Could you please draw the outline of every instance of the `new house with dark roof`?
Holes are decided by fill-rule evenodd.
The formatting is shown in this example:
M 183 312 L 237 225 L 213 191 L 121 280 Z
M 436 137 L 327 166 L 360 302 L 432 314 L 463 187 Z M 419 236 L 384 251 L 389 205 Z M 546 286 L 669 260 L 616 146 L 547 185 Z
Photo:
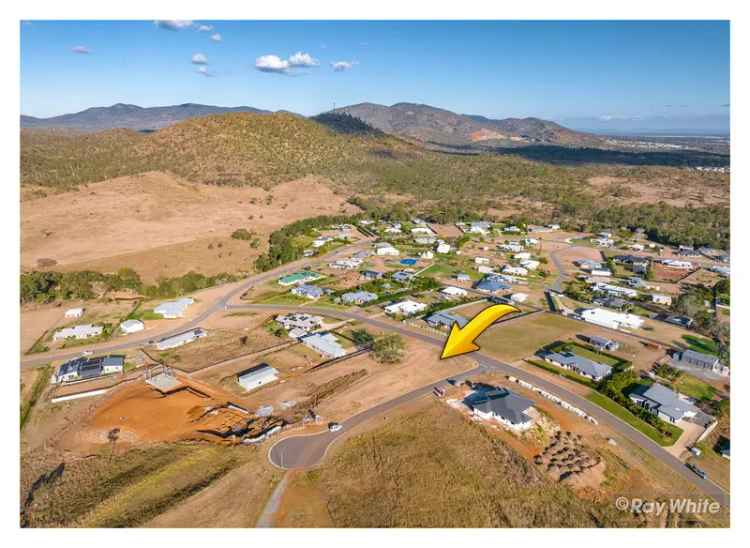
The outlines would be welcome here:
M 378 297 L 375 293 L 359 290 L 361 291 L 357 291 L 344 293 L 341 297 L 342 302 L 349 305 L 359 305 L 374 301 L 378 299 Z
M 667 387 L 658 383 L 655 383 L 647 387 L 641 385 L 633 391 L 629 396 L 632 401 L 643 407 L 663 420 L 673 423 L 675 423 L 685 418 L 691 418 L 696 416 L 698 409 L 678 393 Z
M 510 428 L 518 430 L 526 430 L 532 426 L 533 420 L 526 412 L 533 407 L 533 402 L 504 388 L 494 388 L 490 389 L 480 389 L 470 394 L 463 402 L 471 408 L 475 416 L 485 420 L 495 420 Z
M 77 358 L 64 363 L 60 365 L 54 377 L 54 381 L 59 383 L 90 379 L 109 374 L 122 372 L 124 368 L 124 356 L 110 355 L 91 358 Z
M 620 348 L 620 343 L 614 340 L 599 336 L 593 335 L 586 337 L 586 340 L 594 347 L 598 350 L 616 351 Z
M 564 369 L 570 370 L 582 376 L 597 382 L 610 375 L 612 371 L 611 366 L 597 362 L 568 351 L 558 353 L 558 352 L 543 351 L 538 354 L 546 361 Z
M 724 375 L 728 374 L 728 368 L 723 365 L 717 356 L 707 354 L 688 349 L 676 352 L 672 356 L 672 361 L 675 366 L 679 368 L 695 368 L 709 370 L 715 373 Z

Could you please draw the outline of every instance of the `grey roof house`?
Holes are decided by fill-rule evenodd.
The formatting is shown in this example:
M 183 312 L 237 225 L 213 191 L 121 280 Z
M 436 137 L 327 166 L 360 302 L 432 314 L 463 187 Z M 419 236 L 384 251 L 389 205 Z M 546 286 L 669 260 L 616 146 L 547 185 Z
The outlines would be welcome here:
M 634 390 L 629 396 L 632 401 L 645 408 L 660 418 L 669 422 L 675 423 L 684 418 L 694 417 L 698 413 L 698 409 L 687 401 L 681 398 L 679 394 L 667 387 L 658 383 L 655 383 L 647 387 L 641 386 Z
M 341 300 L 346 304 L 353 304 L 358 305 L 370 302 L 377 300 L 378 296 L 374 293 L 369 292 L 365 291 L 357 291 L 345 293 L 341 296 Z
M 591 379 L 597 382 L 611 374 L 612 370 L 611 366 L 597 362 L 570 352 L 540 352 L 539 354 L 545 361 L 566 369 L 571 370 L 580 375 Z
M 709 369 L 713 371 L 717 371 L 722 367 L 718 357 L 688 349 L 678 352 L 673 355 L 673 360 L 676 364 L 695 367 L 703 369 Z
M 481 280 L 475 284 L 475 289 L 485 292 L 492 293 L 510 288 L 511 286 L 505 283 L 501 277 L 493 275 L 487 275 Z
M 480 389 L 465 398 L 464 403 L 473 410 L 474 414 L 485 419 L 494 419 L 514 428 L 524 429 L 531 426 L 532 420 L 525 412 L 533 406 L 532 401 L 503 388 L 494 388 L 490 389 Z
M 616 351 L 620 347 L 620 343 L 616 341 L 607 338 L 593 335 L 587 337 L 588 342 L 597 349 L 600 350 Z
M 431 327 L 438 328 L 445 327 L 450 329 L 455 322 L 460 328 L 464 327 L 468 322 L 465 318 L 442 311 L 429 315 L 425 320 Z

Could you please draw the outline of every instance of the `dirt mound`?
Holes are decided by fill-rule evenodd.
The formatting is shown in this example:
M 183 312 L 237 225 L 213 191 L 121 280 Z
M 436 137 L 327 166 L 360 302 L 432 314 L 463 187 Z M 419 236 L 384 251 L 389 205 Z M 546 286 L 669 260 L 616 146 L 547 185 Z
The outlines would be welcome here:
M 567 483 L 576 488 L 596 487 L 603 481 L 605 464 L 599 455 L 582 443 L 582 436 L 568 431 L 558 431 L 543 452 L 534 458 L 534 462 L 545 470 L 549 476 L 558 481 Z

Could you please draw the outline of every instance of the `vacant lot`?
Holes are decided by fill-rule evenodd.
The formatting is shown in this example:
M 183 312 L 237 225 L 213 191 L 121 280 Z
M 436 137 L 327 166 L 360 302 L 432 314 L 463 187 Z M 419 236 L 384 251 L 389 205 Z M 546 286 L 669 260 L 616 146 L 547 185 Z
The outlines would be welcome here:
M 84 459 L 67 459 L 60 468 L 30 457 L 22 461 L 21 499 L 28 502 L 22 519 L 31 527 L 130 527 L 146 525 L 188 527 L 210 525 L 196 520 L 211 517 L 213 526 L 252 526 L 277 474 L 265 462 L 265 454 L 243 447 L 236 448 L 207 445 L 158 444 L 126 451 L 117 447 L 108 447 Z M 48 474 L 47 481 L 40 482 L 31 499 L 27 498 L 32 489 L 31 484 L 44 474 Z M 242 491 L 242 496 L 226 497 L 227 492 Z M 196 503 L 202 511 L 196 512 Z M 59 475 L 51 473 L 57 468 Z
M 336 195 L 317 179 L 307 178 L 278 185 L 270 192 L 257 188 L 222 187 L 190 183 L 164 173 L 153 172 L 137 176 L 120 178 L 88 185 L 77 191 L 21 202 L 21 264 L 24 269 L 35 269 L 40 258 L 57 260 L 55 268 L 78 269 L 86 267 L 109 271 L 126 266 L 134 267 L 148 282 L 163 276 L 181 275 L 192 269 L 208 274 L 234 269 L 249 270 L 249 260 L 261 252 L 271 231 L 298 219 L 353 210 L 344 197 Z M 230 240 L 229 235 L 238 228 L 247 228 L 258 235 L 262 243 L 259 249 L 251 249 L 247 241 Z
M 581 331 L 583 326 L 578 322 L 553 314 L 539 313 L 502 323 L 488 330 L 477 339 L 477 343 L 485 351 L 507 361 L 516 361 L 533 354 L 540 348 L 553 341 L 566 339 Z

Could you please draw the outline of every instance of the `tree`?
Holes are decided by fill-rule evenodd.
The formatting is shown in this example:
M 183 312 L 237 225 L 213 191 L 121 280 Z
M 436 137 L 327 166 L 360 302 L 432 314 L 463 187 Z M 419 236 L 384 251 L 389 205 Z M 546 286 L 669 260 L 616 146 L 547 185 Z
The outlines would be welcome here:
M 373 343 L 372 350 L 373 357 L 377 362 L 390 364 L 402 361 L 405 345 L 401 336 L 397 334 L 390 334 L 379 338 Z
M 374 342 L 374 338 L 367 330 L 363 329 L 358 329 L 356 330 L 352 330 L 350 334 L 353 340 L 358 347 L 364 347 L 369 345 Z

